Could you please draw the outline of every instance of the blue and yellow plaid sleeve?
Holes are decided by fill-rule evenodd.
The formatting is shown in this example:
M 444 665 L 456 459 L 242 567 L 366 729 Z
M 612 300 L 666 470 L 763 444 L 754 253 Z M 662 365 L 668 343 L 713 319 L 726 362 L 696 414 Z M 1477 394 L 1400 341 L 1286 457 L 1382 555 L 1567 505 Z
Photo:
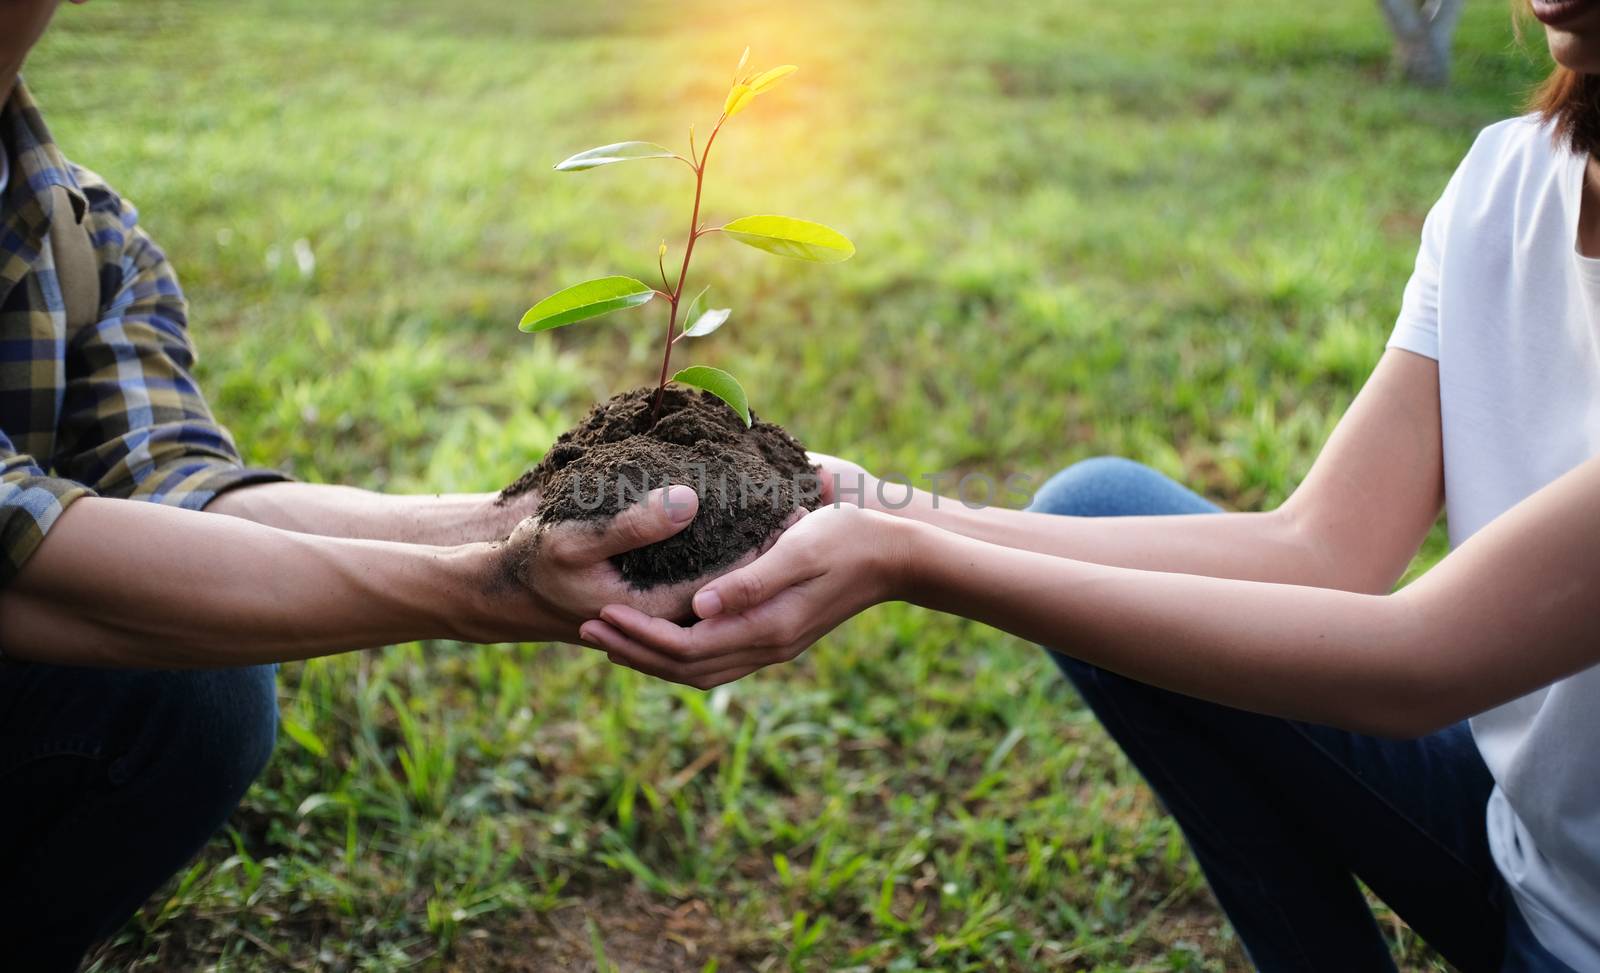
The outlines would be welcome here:
M 16 452 L 9 438 L 0 430 L 0 588 L 10 583 L 69 504 L 80 497 L 91 495 L 91 491 L 81 484 L 47 475 L 32 457 Z
M 103 308 L 98 322 L 68 336 L 65 387 L 53 466 L 63 476 L 90 486 L 101 495 L 200 509 L 221 492 L 241 485 L 289 479 L 275 470 L 245 468 L 229 432 L 215 420 L 191 372 L 196 358 L 187 328 L 187 307 L 174 270 L 161 250 L 138 225 L 136 210 L 86 170 L 76 170 L 90 205 L 87 218 L 102 269 Z
M 187 309 L 177 278 L 163 253 L 139 226 L 137 212 L 94 173 L 69 163 L 56 147 L 26 86 L 19 81 L 0 105 L 0 148 L 11 168 L 10 186 L 0 204 L 0 587 L 11 583 L 73 501 L 91 494 L 201 509 L 225 489 L 287 478 L 276 471 L 245 468 L 228 432 L 215 421 L 192 375 L 196 356 L 188 334 Z M 85 279 L 92 270 L 73 266 L 74 279 L 64 282 L 55 258 L 61 251 L 47 236 L 56 228 L 87 234 L 97 280 Z M 68 314 L 68 294 L 98 293 L 97 313 Z M 64 221 L 61 206 L 71 206 L 71 224 Z

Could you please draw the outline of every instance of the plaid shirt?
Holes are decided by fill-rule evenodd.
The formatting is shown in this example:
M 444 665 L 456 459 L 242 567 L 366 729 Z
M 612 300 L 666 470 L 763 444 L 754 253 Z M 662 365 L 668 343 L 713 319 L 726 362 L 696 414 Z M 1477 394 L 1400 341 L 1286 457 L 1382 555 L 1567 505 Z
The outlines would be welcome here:
M 0 115 L 0 146 L 10 157 L 10 184 L 0 202 L 0 587 L 10 583 L 68 505 L 83 496 L 97 495 L 201 509 L 222 491 L 245 484 L 286 479 L 275 471 L 244 469 L 229 433 L 214 420 L 190 371 L 196 357 L 187 332 L 186 302 L 166 256 L 138 226 L 136 210 L 94 174 L 67 162 L 54 144 L 30 95 L 19 82 Z M 89 232 L 99 270 L 101 304 L 97 324 L 68 333 L 65 308 L 46 234 L 54 201 L 63 197 L 51 187 L 65 189 L 77 220 Z

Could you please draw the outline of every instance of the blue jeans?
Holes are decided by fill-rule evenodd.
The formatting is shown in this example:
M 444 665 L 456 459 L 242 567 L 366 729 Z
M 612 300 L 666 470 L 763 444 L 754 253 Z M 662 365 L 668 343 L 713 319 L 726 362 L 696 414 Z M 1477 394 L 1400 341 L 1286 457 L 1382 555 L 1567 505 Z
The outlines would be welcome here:
M 21 973 L 74 971 L 89 948 L 112 933 L 216 832 L 268 761 L 276 737 L 275 667 L 193 672 L 100 670 L 0 663 L 0 968 Z
M 1245 712 L 1143 684 L 1057 653 L 1052 656 L 1179 825 L 1210 885 L 1255 965 L 1263 971 L 1393 971 L 1394 962 L 1355 879 L 1359 878 L 1461 972 L 1572 973 L 1537 942 L 1523 922 L 1489 853 L 1484 810 L 1494 784 L 1465 723 L 1416 740 L 1392 740 Z M 1218 507 L 1154 471 L 1127 460 L 1101 458 L 1080 463 L 1054 476 L 1037 494 L 1030 510 L 1087 517 L 1210 513 Z

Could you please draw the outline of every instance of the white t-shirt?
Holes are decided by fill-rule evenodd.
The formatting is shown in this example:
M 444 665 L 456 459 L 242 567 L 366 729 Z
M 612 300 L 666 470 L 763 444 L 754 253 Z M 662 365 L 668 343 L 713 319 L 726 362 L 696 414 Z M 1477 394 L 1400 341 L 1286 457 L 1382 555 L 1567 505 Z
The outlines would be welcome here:
M 1438 360 L 1447 517 L 1452 547 L 1556 478 L 1600 452 L 1600 261 L 1580 256 L 1575 245 L 1586 157 L 1556 143 L 1535 117 L 1497 123 L 1482 132 L 1426 220 L 1416 265 L 1390 345 Z M 1490 849 L 1529 925 L 1546 948 L 1575 969 L 1600 970 L 1600 667 L 1593 667 L 1472 719 L 1476 742 L 1497 784 L 1487 810 Z

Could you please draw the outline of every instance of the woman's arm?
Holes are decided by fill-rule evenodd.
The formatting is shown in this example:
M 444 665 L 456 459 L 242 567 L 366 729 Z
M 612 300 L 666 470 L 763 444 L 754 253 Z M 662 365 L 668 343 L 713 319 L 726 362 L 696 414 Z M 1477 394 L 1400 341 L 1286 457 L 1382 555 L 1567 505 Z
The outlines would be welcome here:
M 940 610 L 957 611 L 1143 681 L 1237 707 L 1385 734 L 1423 734 L 1512 699 L 1599 662 L 1600 560 L 1594 553 L 1594 538 L 1600 535 L 1600 462 L 1598 458 L 1570 473 L 1489 525 L 1412 586 L 1388 596 L 1115 569 L 1017 552 L 922 528 L 911 539 L 909 599 Z
M 696 685 L 714 684 L 795 655 L 850 615 L 877 601 L 899 598 L 982 621 L 1156 686 L 1242 708 L 1388 735 L 1419 735 L 1509 700 L 1599 662 L 1600 562 L 1593 541 L 1600 533 L 1600 457 L 1566 474 L 1483 529 L 1423 578 L 1396 594 L 1382 595 L 1110 567 L 1004 547 L 867 511 L 830 507 L 807 517 L 783 536 L 765 557 L 702 588 L 693 603 L 704 621 L 686 629 L 617 605 L 583 627 L 583 637 L 624 663 Z
M 271 528 L 250 521 L 136 501 L 88 497 L 72 502 L 0 597 L 0 652 L 10 659 L 86 666 L 221 667 L 295 659 L 416 639 L 447 638 L 486 643 L 519 640 L 574 640 L 579 623 L 613 600 L 643 602 L 664 615 L 686 615 L 689 586 L 642 593 L 631 591 L 607 559 L 615 554 L 671 536 L 688 523 L 695 511 L 694 491 L 677 486 L 671 503 L 660 502 L 660 491 L 603 525 L 522 523 L 506 542 L 440 547 L 326 537 Z
M 1385 734 L 1414 735 L 1429 732 L 1599 663 L 1600 562 L 1592 540 L 1600 534 L 1600 462 L 1598 458 L 1570 473 L 1489 525 L 1412 586 L 1387 596 L 1134 571 L 1044 558 L 921 528 L 909 543 L 910 600 L 982 620 L 1146 682 L 1237 707 Z
M 878 482 L 853 465 L 822 457 L 824 473 L 836 475 L 838 497 L 906 519 L 916 520 L 992 544 L 1113 566 L 1315 586 L 1373 593 L 1387 592 L 1404 572 L 1439 513 L 1443 497 L 1437 362 L 1405 351 L 1388 351 L 1328 442 L 1304 482 L 1284 505 L 1267 513 L 1229 513 L 1171 517 L 1076 518 L 991 507 L 971 510 L 957 499 L 916 490 L 907 500 L 904 487 Z

